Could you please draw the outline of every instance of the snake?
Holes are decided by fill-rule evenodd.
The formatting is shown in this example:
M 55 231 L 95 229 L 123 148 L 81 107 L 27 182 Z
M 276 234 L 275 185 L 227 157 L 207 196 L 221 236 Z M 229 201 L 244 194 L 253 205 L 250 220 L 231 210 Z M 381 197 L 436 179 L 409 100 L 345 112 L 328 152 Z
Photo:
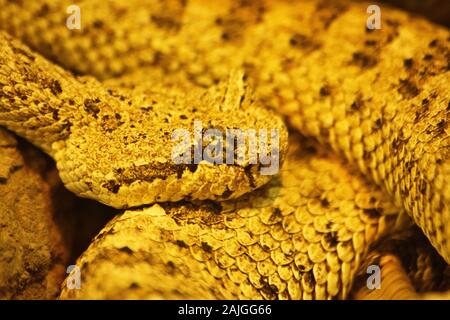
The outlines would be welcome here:
M 79 260 L 89 290 L 73 291 L 64 288 L 61 297 L 121 297 L 238 298 L 347 298 L 364 264 L 377 247 L 416 224 L 446 263 L 450 263 L 449 189 L 445 183 L 450 174 L 448 120 L 450 109 L 449 89 L 450 31 L 403 12 L 383 6 L 381 30 L 367 29 L 367 4 L 359 2 L 306 0 L 297 2 L 279 0 L 210 2 L 205 0 L 176 1 L 80 1 L 83 29 L 70 31 L 66 26 L 68 1 L 1 1 L 0 27 L 32 49 L 3 32 L 0 37 L 0 124 L 31 141 L 55 159 L 62 179 L 69 190 L 118 208 L 145 207 L 127 210 L 109 223 Z M 280 153 L 283 165 L 277 177 L 262 176 L 255 165 L 202 165 L 173 168 L 168 161 L 173 146 L 166 135 L 178 127 L 189 128 L 195 118 L 214 128 L 277 128 L 281 133 Z M 304 151 L 297 141 L 329 150 Z M 286 123 L 296 138 L 288 142 Z M 115 282 L 103 280 L 114 275 Z M 361 193 L 368 197 L 361 203 Z
M 282 120 L 271 111 L 258 107 L 248 91 L 241 72 L 232 73 L 227 81 L 207 90 L 193 90 L 185 95 L 160 93 L 131 95 L 105 88 L 93 78 L 78 79 L 35 55 L 6 35 L 2 35 L 1 58 L 2 109 L 1 124 L 21 135 L 45 151 L 55 159 L 62 180 L 68 189 L 81 196 L 93 198 L 116 208 L 133 207 L 159 201 L 175 201 L 187 198 L 198 199 L 223 199 L 236 197 L 259 187 L 270 179 L 270 175 L 262 175 L 260 166 L 249 163 L 249 157 L 241 163 L 212 165 L 206 161 L 183 163 L 179 165 L 173 163 L 172 151 L 177 145 L 177 141 L 172 139 L 172 133 L 176 130 L 194 131 L 190 124 L 195 120 L 222 132 L 234 128 L 274 129 L 279 131 L 279 140 L 276 146 L 281 159 L 287 147 L 287 131 Z M 194 148 L 197 141 L 192 140 L 188 146 Z M 236 114 L 236 118 L 226 117 L 228 113 Z M 203 151 L 205 145 L 197 145 Z M 80 114 L 80 104 L 83 108 Z M 187 104 L 191 109 L 186 110 Z

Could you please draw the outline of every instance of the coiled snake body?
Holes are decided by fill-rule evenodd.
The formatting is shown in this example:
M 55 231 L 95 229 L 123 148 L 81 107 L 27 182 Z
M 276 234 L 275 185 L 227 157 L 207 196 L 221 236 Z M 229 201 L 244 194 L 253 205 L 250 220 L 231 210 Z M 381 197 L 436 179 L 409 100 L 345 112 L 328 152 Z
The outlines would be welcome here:
M 450 174 L 448 120 L 450 105 L 449 84 L 450 38 L 449 31 L 390 8 L 383 8 L 383 27 L 379 30 L 366 30 L 366 4 L 338 1 L 217 1 L 80 1 L 84 27 L 79 31 L 65 28 L 67 1 L 33 1 L 25 10 L 25 4 L 1 0 L 0 26 L 49 58 L 77 73 L 94 75 L 104 83 L 88 77 L 76 77 L 40 57 L 6 34 L 0 35 L 0 124 L 27 138 L 55 158 L 63 181 L 71 191 L 122 208 L 162 202 L 149 208 L 127 211 L 109 224 L 79 260 L 87 287 L 79 291 L 63 290 L 62 297 L 113 297 L 252 298 L 346 298 L 372 249 L 394 234 L 411 228 L 410 216 L 445 260 L 450 263 L 450 189 L 446 183 Z M 280 153 L 286 160 L 280 175 L 272 179 L 259 174 L 257 165 L 175 167 L 170 164 L 171 133 L 176 127 L 188 128 L 198 118 L 212 128 L 276 128 L 281 132 Z M 274 112 L 282 115 L 289 125 L 320 145 L 315 152 L 296 145 L 311 143 L 293 134 L 287 156 L 287 130 Z M 220 203 L 200 202 L 196 200 L 228 200 Z M 180 199 L 192 202 L 169 203 Z

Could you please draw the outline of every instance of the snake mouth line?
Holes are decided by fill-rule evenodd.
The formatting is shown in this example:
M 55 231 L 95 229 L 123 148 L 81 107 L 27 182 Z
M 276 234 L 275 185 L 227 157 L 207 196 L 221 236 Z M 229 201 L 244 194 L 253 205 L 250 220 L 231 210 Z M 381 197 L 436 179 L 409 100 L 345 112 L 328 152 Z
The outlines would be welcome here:
M 164 180 L 172 175 L 176 175 L 177 179 L 181 179 L 184 173 L 189 172 L 193 174 L 197 171 L 199 164 L 158 164 L 153 164 L 134 166 L 127 168 L 119 168 L 114 170 L 115 174 L 115 178 L 107 181 L 102 184 L 102 186 L 114 194 L 117 194 L 122 186 L 129 186 L 133 184 L 144 182 L 151 183 L 158 179 Z M 238 170 L 242 170 L 247 178 L 249 186 L 254 189 L 257 188 L 256 179 L 257 172 L 260 171 L 260 164 L 250 164 L 243 167 L 235 164 L 227 165 L 226 166 L 233 167 Z M 221 199 L 228 199 L 233 192 L 227 188 L 225 192 L 221 195 Z M 90 188 L 92 191 L 92 183 L 90 183 Z M 204 164 L 211 165 L 207 162 L 204 162 Z M 211 164 L 215 166 L 219 164 Z

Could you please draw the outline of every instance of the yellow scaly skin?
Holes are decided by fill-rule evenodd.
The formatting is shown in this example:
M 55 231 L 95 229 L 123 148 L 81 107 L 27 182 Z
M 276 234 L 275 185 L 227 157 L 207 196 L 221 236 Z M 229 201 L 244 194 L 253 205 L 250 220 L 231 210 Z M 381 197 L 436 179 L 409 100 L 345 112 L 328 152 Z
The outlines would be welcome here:
M 266 186 L 237 200 L 217 203 L 202 202 L 198 203 L 161 204 L 138 210 L 129 210 L 113 219 L 99 234 L 76 263 L 80 270 L 82 286 L 80 290 L 72 290 L 64 285 L 61 298 L 68 299 L 250 299 L 347 299 L 357 274 L 371 247 L 381 239 L 411 225 L 410 218 L 393 206 L 388 197 L 329 153 L 308 148 L 308 142 L 295 135 L 290 140 L 290 153 L 280 174 Z
M 396 234 L 377 244 L 369 254 L 361 268 L 361 275 L 357 276 L 352 291 L 352 298 L 356 299 L 373 300 L 386 299 L 390 300 L 419 299 L 447 299 L 450 292 L 450 267 L 435 250 L 434 251 L 429 242 L 415 225 L 413 228 L 407 229 L 400 233 Z M 376 265 L 381 268 L 380 286 L 377 290 L 370 290 L 367 285 L 368 275 L 366 272 L 368 265 Z
M 150 0 L 141 2 L 91 1 L 79 2 L 84 16 L 82 31 L 70 31 L 65 26 L 67 1 L 33 1 L 24 13 L 24 2 L 14 3 L 2 0 L 1 26 L 74 71 L 91 73 L 103 78 L 139 68 L 144 65 L 153 64 L 167 71 L 179 70 L 195 83 L 208 86 L 224 78 L 232 67 L 243 67 L 254 86 L 260 100 L 286 116 L 290 124 L 307 136 L 314 136 L 360 168 L 361 172 L 385 189 L 411 215 L 446 261 L 450 263 L 450 189 L 446 183 L 450 175 L 448 121 L 449 109 L 449 55 L 450 33 L 446 29 L 388 7 L 382 7 L 382 29 L 369 32 L 366 27 L 368 4 L 337 1 L 306 0 L 297 2 L 278 0 L 248 2 L 196 0 L 159 2 Z M 43 32 L 35 32 L 37 25 Z
M 365 25 L 365 5 L 346 4 L 328 5 L 324 2 L 312 1 L 289 5 L 282 1 L 267 1 L 265 6 L 258 4 L 248 8 L 225 1 L 218 6 L 200 1 L 191 1 L 180 11 L 178 2 L 174 1 L 162 10 L 150 1 L 143 4 L 145 13 L 152 13 L 150 23 L 142 19 L 135 27 L 132 16 L 134 2 L 109 6 L 94 2 L 83 11 L 88 13 L 86 22 L 101 31 L 87 30 L 70 39 L 74 33 L 68 32 L 61 25 L 64 16 L 59 9 L 65 9 L 63 2 L 36 1 L 31 7 L 30 15 L 21 14 L 22 9 L 8 3 L 7 9 L 12 10 L 14 19 L 8 20 L 11 10 L 0 18 L 3 26 L 51 57 L 53 50 L 59 53 L 53 57 L 69 68 L 103 77 L 114 75 L 150 63 L 134 56 L 145 47 L 151 62 L 165 70 L 179 70 L 195 83 L 206 86 L 223 78 L 230 66 L 244 66 L 262 100 L 282 112 L 293 125 L 307 135 L 315 136 L 351 161 L 358 164 L 361 170 L 395 197 L 397 203 L 403 205 L 427 234 L 444 257 L 448 260 L 448 189 L 443 185 L 448 172 L 448 137 L 446 125 L 448 94 L 448 32 L 419 20 L 412 20 L 402 13 L 383 8 L 383 17 L 387 17 L 382 30 L 366 33 L 361 26 Z M 113 45 L 105 44 L 105 57 L 99 65 L 94 57 L 99 51 L 91 50 L 96 36 L 104 37 L 108 25 L 112 34 L 119 33 Z M 152 37 L 138 48 L 127 44 L 119 35 L 136 35 L 136 30 Z M 37 35 L 30 31 L 34 26 L 34 13 L 44 5 L 57 9 L 41 11 L 40 20 L 46 27 L 44 32 Z M 58 39 L 62 33 L 67 41 L 59 41 L 51 48 L 45 45 L 47 39 Z M 176 16 L 175 23 L 157 16 L 162 12 L 169 12 L 168 16 Z M 95 11 L 108 13 L 100 23 L 96 20 Z M 104 64 L 115 66 L 113 72 L 106 67 L 95 68 Z M 67 49 L 77 43 L 77 50 Z M 72 63 L 78 59 L 84 63 Z M 426 191 L 421 196 L 418 191 Z
M 271 162 L 282 162 L 287 149 L 287 130 L 281 118 L 255 102 L 240 72 L 233 72 L 228 80 L 206 90 L 194 87 L 189 90 L 168 93 L 163 90 L 151 90 L 146 94 L 124 90 L 110 90 L 91 77 L 74 77 L 68 72 L 46 60 L 3 32 L 0 32 L 0 124 L 22 136 L 44 150 L 55 159 L 62 179 L 67 188 L 80 196 L 94 199 L 117 208 L 124 208 L 165 201 L 177 201 L 188 198 L 200 200 L 209 199 L 215 200 L 235 198 L 265 184 L 271 179 L 271 175 L 263 175 L 259 163 L 249 163 L 250 155 L 246 153 L 243 163 L 226 164 L 227 151 L 223 152 L 223 164 L 215 164 L 205 161 L 187 164 L 174 164 L 173 151 L 180 141 L 171 137 L 175 130 L 183 129 L 190 134 L 185 153 L 190 147 L 191 155 L 197 141 L 193 138 L 195 121 L 201 121 L 204 129 L 214 128 L 225 134 L 228 129 L 239 129 L 267 130 L 269 136 L 274 128 L 278 133 L 277 142 L 268 136 L 266 148 L 258 149 L 258 155 L 275 155 Z M 247 152 L 251 152 L 250 141 L 246 138 L 244 147 Z M 205 140 L 201 146 L 201 153 L 209 141 Z M 224 149 L 228 147 L 228 141 L 224 139 Z

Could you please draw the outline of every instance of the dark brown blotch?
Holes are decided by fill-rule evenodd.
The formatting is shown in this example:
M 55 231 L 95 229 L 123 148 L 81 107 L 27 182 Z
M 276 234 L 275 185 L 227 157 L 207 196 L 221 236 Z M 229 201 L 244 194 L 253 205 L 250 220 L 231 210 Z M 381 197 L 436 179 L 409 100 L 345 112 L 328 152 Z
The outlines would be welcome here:
M 175 30 L 179 30 L 181 26 L 181 23 L 175 19 L 175 18 L 168 15 L 166 16 L 150 15 L 150 20 L 158 27 L 162 29 Z
M 413 65 L 413 59 L 411 58 L 407 58 L 409 59 L 405 59 L 403 62 L 404 67 L 408 69 L 410 69 Z
M 273 210 L 273 215 L 277 217 L 280 217 L 281 215 L 281 210 L 277 207 L 276 206 Z
M 331 231 L 333 232 L 326 233 L 324 236 L 324 241 L 327 243 L 328 247 L 332 248 L 336 247 L 338 243 L 337 234 L 335 231 Z
M 324 85 L 320 88 L 319 93 L 321 97 L 326 97 L 331 95 L 332 91 L 332 89 L 330 85 Z
M 50 9 L 47 3 L 44 3 L 38 11 L 36 12 L 35 16 L 38 17 L 42 17 L 48 14 L 50 10 Z
M 88 113 L 93 115 L 96 119 L 97 117 L 97 116 L 100 111 L 100 110 L 97 104 L 101 101 L 98 99 L 88 99 L 88 98 L 84 100 L 84 108 Z
M 306 272 L 303 276 L 305 280 L 305 281 L 309 286 L 310 287 L 314 287 L 316 283 L 314 275 L 312 271 Z
M 373 219 L 377 219 L 381 217 L 381 214 L 380 209 L 375 208 L 372 208 L 368 209 L 364 209 L 363 212 L 369 217 Z
M 377 65 L 378 61 L 376 57 L 365 53 L 360 51 L 358 51 L 352 54 L 352 64 L 359 66 L 360 68 L 367 69 L 371 68 Z
M 52 80 L 50 85 L 50 89 L 51 91 L 54 95 L 58 95 L 58 94 L 62 93 L 62 90 L 60 82 L 57 80 Z
M 251 171 L 254 165 L 249 165 L 244 168 L 245 175 L 247 176 L 249 184 L 251 188 L 256 188 L 256 184 L 255 179 Z
M 106 189 L 115 194 L 117 194 L 121 186 L 121 185 L 117 183 L 117 182 L 113 180 L 110 180 L 105 183 L 102 184 L 102 187 L 106 188 Z
M 296 33 L 290 38 L 289 42 L 290 46 L 304 50 L 307 52 L 311 52 L 316 50 L 320 48 L 321 47 L 320 43 L 317 42 L 313 39 L 312 38 L 305 35 L 304 34 Z
M 27 51 L 15 46 L 11 46 L 12 49 L 14 53 L 18 54 L 25 57 L 31 61 L 35 61 L 35 57 L 31 52 Z
M 320 203 L 322 207 L 327 208 L 330 206 L 330 201 L 329 203 L 328 199 L 324 198 L 320 200 Z
M 420 92 L 419 88 L 411 81 L 408 79 L 400 79 L 398 90 L 398 91 L 403 97 L 408 99 L 413 98 L 419 94 Z
M 182 240 L 176 240 L 176 245 L 182 248 L 188 248 L 188 245 Z
M 93 22 L 93 27 L 99 29 L 103 27 L 104 26 L 104 22 L 102 20 L 98 20 L 98 19 Z
M 271 285 L 264 279 L 262 277 L 260 281 L 263 286 L 261 289 L 262 292 L 270 298 L 268 299 L 276 299 L 278 291 L 278 289 L 276 286 L 272 285 Z
M 132 282 L 129 287 L 129 289 L 133 290 L 140 289 L 139 283 L 138 285 L 136 282 Z
M 52 114 L 52 118 L 57 121 L 58 119 L 59 121 L 59 112 L 56 108 L 55 110 L 53 110 Z
M 375 123 L 375 129 L 378 130 L 382 128 L 383 122 L 381 118 L 380 118 L 376 120 Z
M 350 107 L 352 111 L 356 111 L 354 112 L 361 110 L 361 109 L 364 105 L 364 101 L 361 96 L 362 95 L 358 95 L 355 100 L 351 105 Z
M 211 253 L 213 250 L 211 246 L 207 243 L 205 242 L 201 242 L 201 246 L 204 251 L 208 253 Z
M 131 249 L 127 246 L 123 246 L 125 247 L 122 247 L 118 249 L 119 251 L 124 253 L 130 255 L 133 253 L 132 249 Z
M 429 43 L 429 47 L 436 47 L 438 43 L 438 39 L 434 39 Z

